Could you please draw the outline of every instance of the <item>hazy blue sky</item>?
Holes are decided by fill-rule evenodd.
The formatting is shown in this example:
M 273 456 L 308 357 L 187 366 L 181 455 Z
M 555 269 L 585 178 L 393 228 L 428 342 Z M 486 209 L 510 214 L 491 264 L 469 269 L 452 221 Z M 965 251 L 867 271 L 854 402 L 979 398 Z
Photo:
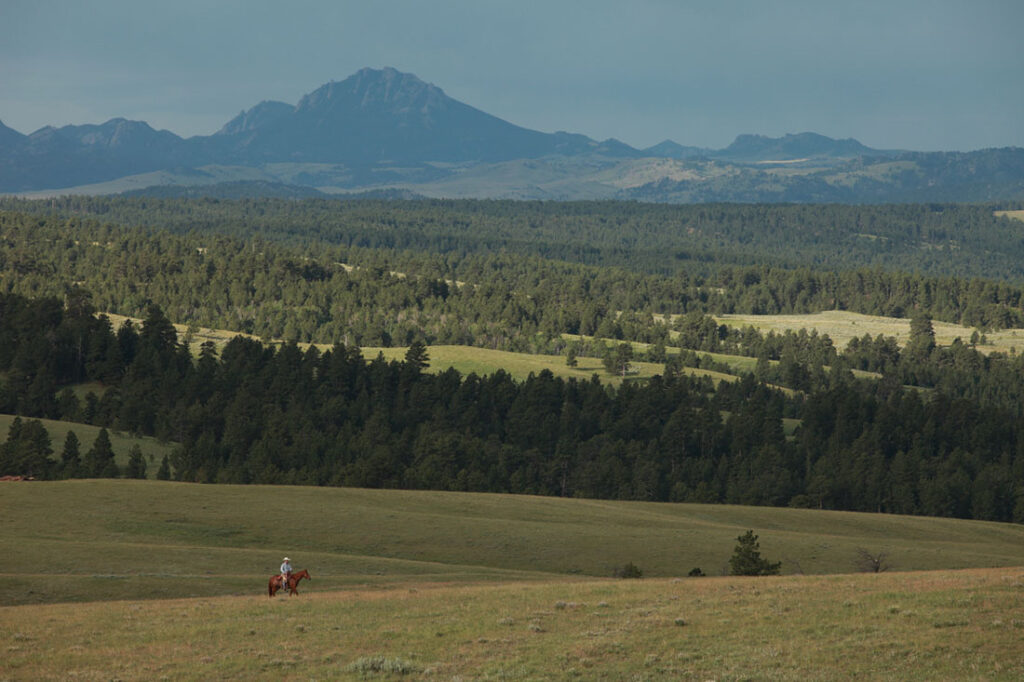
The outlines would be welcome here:
M 771 1 L 563 0 L 438 0 L 348 1 L 96 0 L 90 1 L 0 0 L 0 121 L 24 133 L 46 125 L 98 123 L 120 115 L 186 136 L 212 133 L 241 110 L 267 98 L 292 102 L 329 80 L 342 80 L 364 66 L 393 66 L 441 87 L 452 97 L 514 123 L 543 131 L 568 130 L 600 139 L 615 137 L 640 148 L 670 138 L 683 144 L 722 148 L 741 132 L 777 136 L 790 132 L 814 131 L 834 137 L 854 137 L 873 147 L 929 150 L 1024 145 L 1024 0 L 777 0 Z

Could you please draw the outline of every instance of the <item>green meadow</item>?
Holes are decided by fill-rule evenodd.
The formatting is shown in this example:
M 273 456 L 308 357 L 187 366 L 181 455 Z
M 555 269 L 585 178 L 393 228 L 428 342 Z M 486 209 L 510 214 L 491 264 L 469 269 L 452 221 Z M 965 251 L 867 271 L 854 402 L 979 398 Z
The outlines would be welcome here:
M 980 522 L 806 510 L 625 502 L 411 491 L 210 485 L 116 480 L 0 483 L 0 545 L 5 557 L 0 594 L 0 627 L 5 647 L 0 679 L 473 679 L 496 680 L 586 679 L 703 680 L 780 679 L 1017 680 L 1024 674 L 1024 526 Z M 762 554 L 783 563 L 783 576 L 763 578 L 722 577 L 737 536 L 750 527 L 760 536 Z M 266 582 L 285 553 L 314 576 L 295 597 L 267 598 Z M 894 570 L 879 574 L 853 572 L 856 548 L 888 553 Z M 643 569 L 642 580 L 611 579 L 611 571 L 629 560 Z M 684 577 L 696 566 L 711 577 Z
M 267 579 L 286 554 L 312 573 L 316 590 L 417 583 L 546 580 L 585 576 L 606 577 L 630 561 L 650 577 L 680 577 L 697 568 L 712 576 L 728 573 L 728 561 L 739 535 L 752 528 L 760 537 L 764 556 L 782 563 L 783 574 L 854 572 L 857 548 L 888 555 L 895 569 L 907 571 L 1024 565 L 1024 526 L 963 520 L 796 509 L 687 504 L 648 503 L 486 494 L 275 486 L 226 486 L 123 480 L 2 483 L 0 497 L 5 522 L 0 528 L 0 546 L 6 559 L 0 582 L 0 604 L 35 604 L 68 601 L 264 594 Z

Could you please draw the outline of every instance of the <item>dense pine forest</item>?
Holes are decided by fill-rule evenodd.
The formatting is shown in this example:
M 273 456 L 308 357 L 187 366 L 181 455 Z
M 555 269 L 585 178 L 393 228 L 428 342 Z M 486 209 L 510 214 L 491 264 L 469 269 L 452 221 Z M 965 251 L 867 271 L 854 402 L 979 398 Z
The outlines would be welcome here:
M 606 201 L 576 202 L 531 202 L 484 200 L 330 200 L 250 199 L 246 200 L 65 197 L 51 200 L 0 199 L 0 210 L 54 217 L 62 221 L 93 219 L 100 223 L 184 233 L 219 234 L 291 243 L 402 250 L 451 255 L 500 252 L 601 266 L 620 266 L 633 272 L 707 274 L 722 265 L 750 265 L 828 271 L 872 269 L 947 277 L 1024 281 L 1024 238 L 1020 221 L 994 215 L 994 208 L 1018 208 L 1018 205 L 908 204 L 874 206 L 830 204 L 769 205 L 761 204 L 716 204 L 672 205 Z
M 1017 353 L 984 355 L 966 341 L 936 348 L 931 319 L 957 322 L 981 330 L 1024 326 L 1024 226 L 981 206 L 655 206 L 607 203 L 244 201 L 71 198 L 44 202 L 0 201 L 0 412 L 22 416 L 0 449 L 0 472 L 52 477 L 124 474 L 50 442 L 31 420 L 44 417 L 83 422 L 178 443 L 161 474 L 187 481 L 289 483 L 491 491 L 628 499 L 802 506 L 1024 521 L 1024 360 Z M 608 353 L 629 340 L 650 343 L 645 359 L 665 365 L 661 377 L 612 389 L 599 381 L 562 380 L 546 372 L 518 382 L 503 372 L 485 376 L 430 372 L 427 344 L 450 343 L 542 353 Z M 910 343 L 866 335 L 841 349 L 814 333 L 763 334 L 718 325 L 710 314 L 808 312 L 833 309 L 913 318 Z M 717 351 L 757 358 L 756 370 L 717 384 L 684 371 L 709 360 L 694 351 Z M 237 337 L 219 350 L 209 343 L 195 357 L 170 322 L 251 332 L 265 341 Z M 363 360 L 359 346 L 410 346 L 405 361 Z M 101 311 L 144 318 L 115 329 Z M 301 349 L 303 342 L 325 343 L 331 350 Z M 578 347 L 564 335 L 596 337 Z M 800 424 L 788 436 L 782 418 Z
M 733 235 L 730 220 L 701 218 L 700 211 L 714 212 L 715 207 L 652 207 L 608 203 L 608 217 L 601 213 L 602 204 L 524 204 L 505 202 L 390 202 L 143 200 L 82 199 L 64 201 L 79 211 L 60 216 L 58 202 L 12 202 L 35 213 L 0 212 L 0 290 L 28 295 L 63 295 L 64 287 L 77 283 L 90 291 L 99 310 L 141 317 L 149 303 L 157 303 L 174 322 L 243 331 L 263 337 L 329 344 L 339 340 L 364 346 L 406 345 L 416 340 L 538 352 L 558 352 L 562 333 L 651 342 L 664 341 L 668 330 L 655 316 L 694 313 L 806 313 L 833 309 L 899 317 L 919 313 L 982 330 L 1024 326 L 1024 224 L 979 207 L 821 207 L 821 216 L 811 207 L 723 207 L 719 210 L 746 225 Z M 908 249 L 939 264 L 930 270 L 968 270 L 970 277 L 889 270 L 882 259 L 865 261 L 871 253 L 850 248 L 844 268 L 785 268 L 745 256 L 744 237 L 762 217 L 770 223 L 782 221 L 791 212 L 800 229 L 779 232 L 774 249 L 798 255 L 809 263 L 823 262 L 803 238 L 839 215 L 854 223 L 876 222 L 894 235 L 917 219 L 943 225 L 961 213 L 966 227 L 956 227 L 955 248 L 944 249 L 955 228 L 946 226 L 935 243 L 905 236 Z M 642 268 L 647 254 L 686 247 L 692 235 L 675 220 L 708 220 L 708 232 L 724 231 L 718 248 L 724 255 L 713 262 L 674 261 L 668 273 Z M 564 261 L 546 258 L 544 236 L 531 237 L 533 215 L 546 233 L 562 235 L 555 251 L 578 256 Z M 1005 261 L 989 273 L 986 262 L 993 259 Z M 761 242 L 751 252 L 769 251 Z M 647 241 L 665 244 L 652 251 Z
M 784 505 L 1024 521 L 1024 499 L 1018 486 L 1024 474 L 1023 361 L 1019 358 L 986 358 L 963 344 L 947 349 L 932 348 L 925 324 L 907 349 L 891 358 L 897 375 L 943 376 L 949 384 L 926 393 L 904 388 L 892 374 L 881 380 L 855 380 L 839 357 L 828 371 L 813 364 L 795 366 L 811 383 L 806 392 L 786 392 L 766 386 L 751 374 L 736 382 L 713 383 L 670 371 L 644 385 L 625 384 L 616 391 L 593 381 L 561 380 L 545 372 L 518 383 L 502 372 L 483 377 L 455 372 L 426 373 L 430 355 L 420 343 L 411 346 L 404 362 L 364 361 L 358 349 L 340 344 L 323 353 L 289 344 L 278 349 L 244 337 L 233 338 L 218 356 L 210 343 L 193 359 L 160 309 L 153 305 L 140 329 L 129 323 L 114 331 L 105 317 L 96 317 L 85 299 L 31 299 L 8 294 L 0 298 L 0 368 L 6 377 L 0 397 L 0 411 L 85 422 L 180 442 L 165 472 L 180 480 L 234 483 L 287 483 L 505 492 L 625 499 Z M 0 454 L 2 471 L 48 477 L 104 475 L 66 444 L 60 453 L 29 423 L 17 422 Z M 66 386 L 85 381 L 102 381 L 103 390 L 80 399 Z M 784 435 L 783 416 L 802 420 L 793 438 Z

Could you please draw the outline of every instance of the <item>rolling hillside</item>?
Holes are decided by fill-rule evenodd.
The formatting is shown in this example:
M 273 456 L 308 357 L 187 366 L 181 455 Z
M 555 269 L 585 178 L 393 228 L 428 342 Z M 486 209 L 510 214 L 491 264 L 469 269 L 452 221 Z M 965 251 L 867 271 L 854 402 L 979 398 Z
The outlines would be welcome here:
M 503 495 L 335 488 L 197 485 L 148 481 L 80 481 L 7 483 L 2 489 L 6 522 L 0 528 L 0 545 L 8 549 L 5 569 L 0 572 L 0 602 L 6 604 L 260 594 L 285 553 L 313 574 L 315 590 L 422 583 L 561 579 L 584 576 L 607 577 L 628 561 L 638 565 L 648 577 L 684 576 L 697 566 L 710 576 L 724 573 L 738 536 L 750 528 L 760 535 L 763 555 L 782 562 L 783 573 L 853 573 L 857 548 L 886 553 L 898 571 L 1024 565 L 1024 526 L 960 520 L 806 510 L 684 504 L 659 504 Z

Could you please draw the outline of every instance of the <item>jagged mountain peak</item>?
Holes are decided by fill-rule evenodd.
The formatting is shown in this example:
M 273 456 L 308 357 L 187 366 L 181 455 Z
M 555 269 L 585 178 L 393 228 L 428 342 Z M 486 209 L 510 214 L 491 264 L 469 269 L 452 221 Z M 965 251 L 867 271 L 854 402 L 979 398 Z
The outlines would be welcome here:
M 427 113 L 435 109 L 448 107 L 452 100 L 438 87 L 422 80 L 413 74 L 401 72 L 391 67 L 380 69 L 364 68 L 342 81 L 331 81 L 303 97 L 295 108 L 299 112 L 309 112 L 340 109 L 350 109 L 394 113 L 420 112 Z
M 364 68 L 342 81 L 331 81 L 304 96 L 291 111 L 279 103 L 263 103 L 233 119 L 216 136 L 228 154 L 244 162 L 278 160 L 346 164 L 360 168 L 380 163 L 415 163 L 497 161 L 557 154 L 588 153 L 596 143 L 583 136 L 578 140 L 519 127 L 447 96 L 442 89 L 413 75 L 387 66 L 382 69 Z M 602 145 L 620 156 L 632 148 L 612 141 Z
M 66 125 L 59 128 L 52 126 L 44 126 L 27 137 L 32 144 L 44 144 L 48 140 L 58 144 L 95 148 L 104 147 L 113 149 L 122 148 L 146 147 L 155 144 L 167 145 L 182 141 L 180 137 L 166 130 L 155 131 L 147 122 L 117 117 L 100 124 Z
M 237 116 L 222 127 L 215 135 L 231 135 L 243 133 L 274 124 L 295 110 L 295 106 L 279 101 L 265 100 L 247 110 L 244 110 Z

